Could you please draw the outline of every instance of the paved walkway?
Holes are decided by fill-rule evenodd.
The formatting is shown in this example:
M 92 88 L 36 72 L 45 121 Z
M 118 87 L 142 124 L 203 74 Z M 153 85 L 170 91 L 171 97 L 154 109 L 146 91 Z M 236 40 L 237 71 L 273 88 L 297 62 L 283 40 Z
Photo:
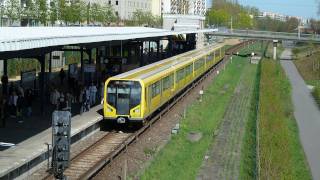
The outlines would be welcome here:
M 307 86 L 297 70 L 293 62 L 289 60 L 281 60 L 281 64 L 285 71 L 291 83 L 292 87 L 292 96 L 294 107 L 294 115 L 296 119 L 299 129 L 300 134 L 300 139 L 304 149 L 309 165 L 311 169 L 312 175 L 315 180 L 320 180 L 320 142 L 318 138 L 320 137 L 320 111 L 315 102 Z M 290 59 L 287 57 L 291 57 L 291 49 L 286 49 L 281 56 L 281 59 Z

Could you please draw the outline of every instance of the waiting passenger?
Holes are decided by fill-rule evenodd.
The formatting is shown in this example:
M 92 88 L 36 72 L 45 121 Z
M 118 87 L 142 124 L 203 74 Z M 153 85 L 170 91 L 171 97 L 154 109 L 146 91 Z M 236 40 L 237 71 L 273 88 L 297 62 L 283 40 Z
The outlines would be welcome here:
M 66 75 L 63 68 L 62 67 L 59 74 L 60 80 L 60 84 L 63 85 L 64 80 L 66 76 Z
M 31 89 L 28 89 L 25 94 L 25 99 L 26 113 L 27 117 L 30 117 L 32 114 L 32 108 L 33 98 L 33 94 Z
M 92 83 L 90 87 L 89 86 L 90 98 L 90 106 L 91 106 L 95 105 L 96 101 L 96 98 L 97 90 L 96 86 Z
M 11 117 L 15 118 L 16 117 L 17 109 L 17 103 L 18 97 L 15 91 L 13 91 L 9 98 L 9 102 L 10 112 Z

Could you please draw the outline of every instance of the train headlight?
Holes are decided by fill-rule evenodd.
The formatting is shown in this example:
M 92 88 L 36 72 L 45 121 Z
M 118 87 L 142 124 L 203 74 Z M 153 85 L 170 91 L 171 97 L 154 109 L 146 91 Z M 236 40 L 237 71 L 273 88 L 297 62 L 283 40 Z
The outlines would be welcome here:
M 140 113 L 140 108 L 136 109 L 135 108 L 134 113 Z

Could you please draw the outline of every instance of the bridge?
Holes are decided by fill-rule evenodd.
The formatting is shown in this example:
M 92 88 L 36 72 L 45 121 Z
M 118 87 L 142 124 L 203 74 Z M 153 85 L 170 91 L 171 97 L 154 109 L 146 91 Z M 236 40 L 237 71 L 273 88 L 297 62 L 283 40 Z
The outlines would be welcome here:
M 278 41 L 286 40 L 300 42 L 305 42 L 320 43 L 320 35 L 297 33 L 276 32 L 266 31 L 245 30 L 233 29 L 227 29 L 223 30 L 215 29 L 215 31 L 213 31 L 207 34 L 209 36 L 215 36 L 232 37 L 236 37 L 249 39 L 270 40 L 280 40 Z

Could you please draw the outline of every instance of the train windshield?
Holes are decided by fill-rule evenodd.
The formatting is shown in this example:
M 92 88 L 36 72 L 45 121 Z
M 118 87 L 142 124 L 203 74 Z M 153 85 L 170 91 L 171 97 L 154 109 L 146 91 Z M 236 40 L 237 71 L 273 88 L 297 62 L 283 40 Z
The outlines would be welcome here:
M 117 114 L 126 115 L 128 115 L 131 109 L 140 104 L 141 100 L 141 86 L 139 82 L 133 81 L 111 81 L 108 83 L 107 92 L 107 102 L 117 110 Z

